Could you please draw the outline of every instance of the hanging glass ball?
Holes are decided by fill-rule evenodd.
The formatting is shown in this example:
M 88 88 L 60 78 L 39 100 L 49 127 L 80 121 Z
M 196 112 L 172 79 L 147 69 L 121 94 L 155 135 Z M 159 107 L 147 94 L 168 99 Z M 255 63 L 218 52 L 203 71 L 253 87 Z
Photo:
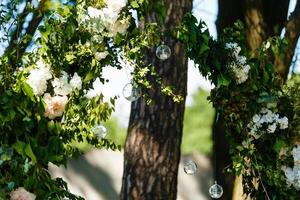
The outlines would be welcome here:
M 132 83 L 128 83 L 124 86 L 123 91 L 123 95 L 125 99 L 131 102 L 135 101 L 140 98 L 141 94 L 141 89 L 137 87 L 134 87 Z
M 189 161 L 185 162 L 184 167 L 184 172 L 189 175 L 191 175 L 195 174 L 198 168 L 195 162 L 191 160 L 187 160 Z
M 159 46 L 158 46 L 156 50 L 156 54 L 157 58 L 161 59 L 159 60 L 164 60 L 168 59 L 171 55 L 171 50 L 169 46 L 163 44 Z
M 216 181 L 215 182 L 209 189 L 209 193 L 211 197 L 211 198 L 216 199 L 217 199 L 221 198 L 223 194 L 223 190 L 222 186 L 218 185 Z
M 94 127 L 93 130 L 92 130 L 95 135 L 98 139 L 105 138 L 107 134 L 107 130 L 106 127 L 105 127 L 102 125 L 98 125 Z

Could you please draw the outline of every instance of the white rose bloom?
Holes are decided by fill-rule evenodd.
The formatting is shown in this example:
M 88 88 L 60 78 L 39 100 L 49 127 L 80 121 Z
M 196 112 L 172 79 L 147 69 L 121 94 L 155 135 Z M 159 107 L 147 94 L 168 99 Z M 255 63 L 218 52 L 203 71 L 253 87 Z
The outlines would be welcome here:
M 129 18 L 127 19 L 121 20 L 117 20 L 116 22 L 111 24 L 108 28 L 109 32 L 114 36 L 118 33 L 123 34 L 125 34 L 130 24 Z
M 101 19 L 105 27 L 108 29 L 111 24 L 113 24 L 118 20 L 119 16 L 119 14 L 118 13 L 113 11 L 112 9 L 108 8 L 103 8 L 102 10 Z
M 82 81 L 80 76 L 75 72 L 71 80 L 70 81 L 70 85 L 72 88 L 72 90 L 79 89 L 79 91 L 82 87 Z
M 86 98 L 91 99 L 95 97 L 100 96 L 102 94 L 101 89 L 102 83 L 101 83 L 99 78 L 95 78 L 97 79 L 93 82 L 93 88 L 89 89 L 85 95 Z
M 54 93 L 57 95 L 65 96 L 71 93 L 72 92 L 72 88 L 70 84 L 68 83 L 68 79 L 69 75 L 64 71 L 62 71 L 61 74 L 62 74 L 60 78 L 54 78 L 53 82 L 52 80 L 51 82 L 54 89 Z
M 276 131 L 277 125 L 278 124 L 274 123 L 270 125 L 269 124 L 267 131 L 270 133 L 274 133 Z
M 119 14 L 120 11 L 126 6 L 127 2 L 127 0 L 108 0 L 106 1 L 107 7 L 108 8 L 115 12 Z
M 87 12 L 90 18 L 99 18 L 102 14 L 102 10 L 95 8 L 89 6 L 87 9 Z
M 56 96 L 52 97 L 49 93 L 46 93 L 43 98 L 46 104 L 46 109 L 44 115 L 44 116 L 49 118 L 50 119 L 54 119 L 54 118 L 62 116 L 65 109 L 65 107 L 68 102 L 68 97 L 66 96 Z
M 44 64 L 42 60 L 41 60 L 37 62 L 37 68 L 31 70 L 30 73 L 30 74 L 27 78 L 26 83 L 29 84 L 32 89 L 34 94 L 39 96 L 43 95 L 47 88 L 47 81 L 52 78 L 52 75 L 49 68 Z
M 106 51 L 102 52 L 98 52 L 95 54 L 95 58 L 99 61 L 106 58 L 106 57 L 110 54 Z
M 288 128 L 288 118 L 286 117 L 282 117 L 284 118 L 280 118 L 276 121 L 279 123 L 280 126 L 280 129 L 284 129 Z
M 18 188 L 12 192 L 10 194 L 10 200 L 34 200 L 36 199 L 36 195 L 33 194 L 29 192 L 22 187 L 20 187 Z

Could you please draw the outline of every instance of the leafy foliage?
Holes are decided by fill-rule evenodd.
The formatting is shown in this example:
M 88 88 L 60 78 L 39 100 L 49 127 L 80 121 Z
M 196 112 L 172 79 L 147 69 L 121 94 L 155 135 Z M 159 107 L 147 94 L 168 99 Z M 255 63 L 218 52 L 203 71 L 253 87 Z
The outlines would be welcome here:
M 298 86 L 283 90 L 280 80 L 274 71 L 273 65 L 270 58 L 282 53 L 286 45 L 286 41 L 276 38 L 272 38 L 265 42 L 263 46 L 255 53 L 251 54 L 246 51 L 243 25 L 238 22 L 233 28 L 225 30 L 223 34 L 217 42 L 211 37 L 203 22 L 198 22 L 194 16 L 188 14 L 183 21 L 183 24 L 174 32 L 174 36 L 185 44 L 187 54 L 199 67 L 200 72 L 209 79 L 216 86 L 211 92 L 210 99 L 226 126 L 226 134 L 230 143 L 230 152 L 232 156 L 232 164 L 228 170 L 238 175 L 242 175 L 243 179 L 244 192 L 253 198 L 258 199 L 298 199 L 299 194 L 294 187 L 289 185 L 281 166 L 289 166 L 293 167 L 293 160 L 290 153 L 299 140 L 299 132 L 298 105 L 299 99 L 298 95 L 291 95 L 291 93 L 300 93 L 295 91 Z M 288 119 L 288 129 L 280 128 L 272 130 L 267 126 L 261 127 L 254 132 L 260 136 L 254 138 L 250 125 L 257 120 L 253 117 L 266 108 L 271 109 L 270 114 L 274 112 L 273 116 L 281 117 L 286 116 Z M 241 82 L 237 81 L 241 74 L 246 78 Z M 284 148 L 287 152 L 283 156 L 281 155 Z M 238 67 L 243 69 L 238 71 Z

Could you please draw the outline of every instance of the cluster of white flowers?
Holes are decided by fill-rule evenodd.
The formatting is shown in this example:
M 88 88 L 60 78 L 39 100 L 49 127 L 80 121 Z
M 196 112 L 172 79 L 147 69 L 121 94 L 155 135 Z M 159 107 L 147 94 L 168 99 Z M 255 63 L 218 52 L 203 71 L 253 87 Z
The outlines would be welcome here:
M 99 78 L 95 78 L 97 79 L 93 82 L 93 88 L 89 89 L 86 93 L 85 96 L 86 98 L 91 99 L 95 97 L 100 96 L 102 93 L 101 89 L 102 83 L 101 83 Z
M 53 76 L 48 65 L 47 67 L 40 59 L 37 64 L 37 68 L 31 70 L 29 75 L 26 81 L 32 89 L 35 95 L 40 96 L 44 94 L 43 99 L 46 104 L 46 109 L 44 115 L 50 119 L 53 119 L 62 115 L 64 111 L 66 105 L 68 101 L 68 95 L 75 90 L 78 89 L 80 90 L 82 87 L 82 81 L 80 76 L 75 72 L 73 76 L 69 82 L 69 75 L 64 71 L 61 72 L 61 76 L 58 78 Z M 53 79 L 51 82 L 53 88 L 54 94 L 53 98 L 49 93 L 45 93 L 47 89 L 48 80 Z
M 82 87 L 82 81 L 81 79 L 76 72 L 74 74 L 71 80 L 69 82 L 69 75 L 64 71 L 61 72 L 61 77 L 59 78 L 54 78 L 53 82 L 52 80 L 51 82 L 54 89 L 54 93 L 57 95 L 65 96 L 70 94 L 70 93 L 76 89 L 79 89 L 79 91 Z
M 288 119 L 289 118 L 285 117 L 280 118 L 279 114 L 275 113 L 270 110 L 266 108 L 262 108 L 259 114 L 255 114 L 252 118 L 252 120 L 248 125 L 249 130 L 250 128 L 249 134 L 255 139 L 257 139 L 261 137 L 262 133 L 266 132 L 264 131 L 266 130 L 262 130 L 262 127 L 266 128 L 268 133 L 274 133 L 278 127 L 280 129 L 284 129 L 288 128 Z
M 292 150 L 294 161 L 294 167 L 292 168 L 284 166 L 283 165 L 281 169 L 284 171 L 286 178 L 287 183 L 289 186 L 293 185 L 296 190 L 300 190 L 300 145 L 297 145 L 297 147 L 293 148 L 293 152 Z
M 99 33 L 103 34 L 105 28 L 108 32 L 108 36 L 114 36 L 118 33 L 125 34 L 129 26 L 130 20 L 130 18 L 120 19 L 120 14 L 122 9 L 126 6 L 127 2 L 127 0 L 106 0 L 106 7 L 99 9 L 92 7 L 88 7 L 86 13 L 87 11 L 87 15 L 83 15 L 79 18 L 79 22 L 88 30 L 93 33 Z
M 52 78 L 52 73 L 51 75 L 50 67 L 45 65 L 43 61 L 41 60 L 40 59 L 37 63 L 37 68 L 31 70 L 26 82 L 29 84 L 32 89 L 34 94 L 40 96 L 44 94 L 47 88 L 47 81 Z
M 10 194 L 10 200 L 34 200 L 36 199 L 36 195 L 33 194 L 29 192 L 25 189 L 22 187 L 20 187 L 18 188 L 12 192 Z
M 239 84 L 244 83 L 248 78 L 248 74 L 250 69 L 250 65 L 247 64 L 247 59 L 245 56 L 239 55 L 241 50 L 241 47 L 236 43 L 226 43 L 225 48 L 231 50 L 232 52 L 232 56 L 234 60 L 229 63 L 228 66 L 234 75 L 236 79 L 236 83 Z

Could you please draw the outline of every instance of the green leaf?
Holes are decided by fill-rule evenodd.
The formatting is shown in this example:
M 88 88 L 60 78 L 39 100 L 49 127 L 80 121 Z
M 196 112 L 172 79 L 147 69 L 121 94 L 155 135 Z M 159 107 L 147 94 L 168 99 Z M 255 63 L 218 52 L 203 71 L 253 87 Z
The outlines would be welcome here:
M 221 75 L 218 76 L 217 84 L 217 88 L 220 88 L 222 86 L 228 86 L 230 84 L 231 80 L 227 77 L 221 74 Z
M 25 149 L 25 153 L 30 159 L 31 157 L 31 159 L 34 165 L 35 164 L 37 163 L 37 161 L 36 157 L 33 152 L 30 144 L 26 144 Z
M 281 139 L 277 139 L 273 147 L 274 151 L 275 150 L 278 154 L 282 148 L 282 147 L 286 146 L 286 143 Z
M 30 101 L 36 102 L 35 97 L 33 93 L 32 89 L 29 84 L 28 85 L 25 81 L 22 85 L 22 89 L 25 94 L 32 100 Z
M 139 4 L 135 1 L 133 1 L 129 4 L 133 7 L 132 8 L 136 9 L 139 8 Z
M 24 151 L 26 144 L 25 143 L 21 141 L 17 141 L 16 143 L 11 146 L 15 149 L 18 154 L 20 154 L 24 159 L 25 155 L 25 151 Z

